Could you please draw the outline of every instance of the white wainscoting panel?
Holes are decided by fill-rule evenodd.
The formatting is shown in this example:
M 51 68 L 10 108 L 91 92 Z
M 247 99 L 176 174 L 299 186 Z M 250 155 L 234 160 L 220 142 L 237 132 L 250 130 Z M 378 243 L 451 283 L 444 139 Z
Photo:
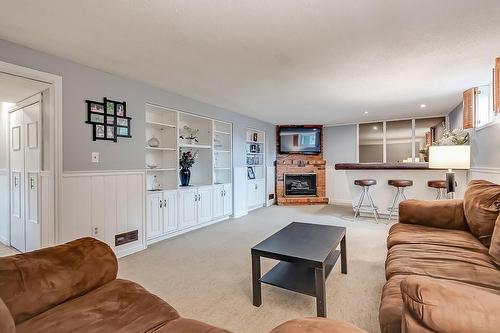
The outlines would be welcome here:
M 326 192 L 329 199 L 329 204 L 340 205 L 346 205 L 351 206 L 352 204 L 351 191 L 347 175 L 345 170 L 335 170 L 334 166 L 326 166 Z
M 61 243 L 81 237 L 91 236 L 107 243 L 119 257 L 139 251 L 145 248 L 145 237 L 144 233 L 145 215 L 145 173 L 141 171 L 111 171 L 107 172 L 97 172 L 65 173 L 63 177 L 63 188 L 62 217 L 60 235 Z M 138 230 L 138 241 L 115 247 L 115 235 L 134 230 Z
M 469 170 L 469 180 L 480 179 L 487 180 L 493 182 L 497 184 L 500 184 L 500 168 L 492 168 L 474 167 Z
M 277 199 L 268 199 L 270 194 L 274 194 L 274 197 L 276 198 L 275 189 L 275 167 L 269 167 L 268 165 L 267 169 L 267 173 L 266 177 L 267 181 L 267 194 L 266 198 L 267 198 L 266 206 L 270 206 L 274 204 L 275 204 L 276 200 Z
M 46 247 L 55 245 L 56 243 L 55 235 L 56 235 L 55 225 L 54 208 L 54 202 L 53 177 L 50 171 L 41 171 L 40 174 L 40 199 L 41 205 L 39 213 L 41 218 L 41 247 Z

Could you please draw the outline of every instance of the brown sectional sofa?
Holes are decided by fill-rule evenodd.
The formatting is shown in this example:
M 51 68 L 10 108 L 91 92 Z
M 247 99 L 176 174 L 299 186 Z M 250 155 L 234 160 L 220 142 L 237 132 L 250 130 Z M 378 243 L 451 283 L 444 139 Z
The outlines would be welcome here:
M 379 318 L 382 333 L 417 332 L 500 332 L 500 271 L 495 262 L 499 263 L 500 245 L 500 186 L 484 181 L 472 181 L 463 200 L 424 201 L 408 200 L 400 203 L 399 222 L 391 227 L 387 241 L 388 251 L 386 262 L 386 283 L 383 289 Z M 495 221 L 498 226 L 493 236 Z
M 92 238 L 83 238 L 66 244 L 24 254 L 0 258 L 0 333 L 63 332 L 150 332 L 161 333 L 165 332 L 178 333 L 218 333 L 229 332 L 201 322 L 180 317 L 176 310 L 161 299 L 150 293 L 136 283 L 116 278 L 118 269 L 116 257 L 110 248 L 105 244 Z

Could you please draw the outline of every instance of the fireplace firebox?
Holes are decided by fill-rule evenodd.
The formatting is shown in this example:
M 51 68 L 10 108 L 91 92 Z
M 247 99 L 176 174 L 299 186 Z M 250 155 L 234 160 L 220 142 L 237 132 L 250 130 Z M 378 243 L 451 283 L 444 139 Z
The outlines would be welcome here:
M 316 173 L 307 173 L 305 174 L 284 174 L 284 184 L 285 196 L 317 196 Z

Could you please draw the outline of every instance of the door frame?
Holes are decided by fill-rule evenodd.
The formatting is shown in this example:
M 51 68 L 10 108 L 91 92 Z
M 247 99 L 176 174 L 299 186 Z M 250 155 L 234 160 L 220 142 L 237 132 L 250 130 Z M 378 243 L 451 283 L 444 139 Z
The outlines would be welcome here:
M 53 129 L 50 133 L 50 138 L 52 154 L 49 159 L 49 170 L 40 171 L 44 174 L 49 177 L 49 205 L 46 213 L 42 213 L 41 223 L 41 246 L 46 247 L 59 243 L 60 236 L 59 234 L 62 212 L 61 201 L 63 160 L 62 137 L 62 77 L 57 75 L 13 64 L 0 61 L 0 72 L 33 80 L 40 81 L 50 84 L 49 91 L 49 107 L 51 111 L 50 124 L 50 128 Z M 53 219 L 53 228 L 45 228 L 47 223 L 44 218 L 49 219 Z M 9 219 L 8 233 L 10 245 L 10 221 Z M 9 199 L 9 211 L 10 209 L 10 197 Z

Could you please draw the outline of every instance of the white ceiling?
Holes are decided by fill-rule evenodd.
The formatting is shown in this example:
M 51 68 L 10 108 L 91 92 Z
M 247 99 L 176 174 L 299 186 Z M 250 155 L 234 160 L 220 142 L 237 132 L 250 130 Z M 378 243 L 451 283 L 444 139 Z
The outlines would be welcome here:
M 175 0 L 58 0 L 36 1 L 2 1 L 0 15 L 0 38 L 12 41 L 106 71 L 145 82 L 158 87 L 273 123 L 337 124 L 378 119 L 390 119 L 446 113 L 459 103 L 463 89 L 489 82 L 494 58 L 500 55 L 500 0 L 358 0 L 352 1 L 320 0 L 219 0 L 215 1 Z M 423 102 L 429 106 L 424 109 L 418 108 Z
M 50 84 L 42 82 L 8 74 L 0 72 L 0 102 L 16 103 L 20 101 L 36 94 L 48 88 Z

